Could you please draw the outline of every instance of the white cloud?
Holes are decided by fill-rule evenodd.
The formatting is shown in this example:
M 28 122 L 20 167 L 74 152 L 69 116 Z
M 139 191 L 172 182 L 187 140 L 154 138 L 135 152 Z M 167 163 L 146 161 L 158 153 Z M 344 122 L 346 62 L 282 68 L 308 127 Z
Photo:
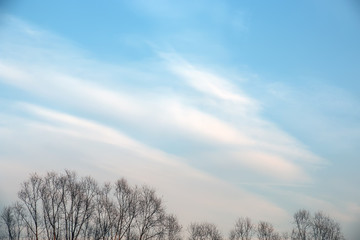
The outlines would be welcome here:
M 236 103 L 251 107 L 254 107 L 255 101 L 247 97 L 243 94 L 237 93 L 236 87 L 229 82 L 217 76 L 206 71 L 202 71 L 189 64 L 185 62 L 175 62 L 171 64 L 172 70 L 183 77 L 187 84 L 201 92 L 209 94 L 222 100 L 232 101 Z M 252 104 L 254 106 L 248 106 Z
M 139 85 L 129 86 L 123 86 L 115 81 L 102 85 L 101 70 L 91 69 L 85 74 L 75 74 L 71 71 L 64 71 L 73 67 L 71 62 L 63 61 L 54 66 L 46 60 L 46 55 L 43 60 L 40 55 L 35 63 L 25 63 L 17 59 L 18 54 L 14 54 L 18 49 L 12 49 L 13 53 L 0 59 L 0 82 L 23 90 L 55 107 L 66 108 L 84 113 L 91 119 L 110 119 L 114 122 L 119 122 L 114 125 L 121 129 L 129 129 L 131 135 L 135 131 L 139 142 L 146 138 L 149 143 L 154 139 L 160 142 L 156 146 L 166 145 L 169 137 L 172 141 L 193 141 L 200 149 L 204 149 L 215 146 L 222 155 L 231 155 L 234 148 L 238 149 L 238 155 L 242 156 L 240 163 L 244 163 L 252 169 L 267 176 L 279 177 L 285 180 L 308 181 L 310 177 L 305 173 L 302 164 L 306 161 L 310 163 L 316 163 L 322 160 L 309 151 L 297 141 L 261 117 L 259 103 L 245 94 L 229 80 L 199 68 L 172 54 L 160 54 L 164 62 L 163 68 L 149 73 L 164 72 L 165 76 L 155 75 L 159 79 L 174 77 L 184 80 L 185 82 L 159 81 L 163 90 L 159 93 L 156 88 L 146 88 Z M 75 50 L 71 56 L 78 54 L 76 63 L 80 67 L 95 66 L 96 62 L 92 63 Z M 58 49 L 44 47 L 39 52 L 52 52 L 52 55 L 61 55 L 67 52 L 65 44 L 55 44 L 63 47 Z M 202 94 L 193 96 L 186 94 L 186 88 L 194 89 Z M 208 99 L 216 101 L 215 105 L 209 104 L 204 108 L 202 99 Z M 22 51 L 27 48 L 33 50 L 31 37 L 27 45 L 22 45 Z M 166 91 L 174 88 L 180 85 L 185 91 Z M 257 151 L 257 158 L 251 153 L 244 148 L 250 148 L 253 152 Z M 46 33 L 42 32 L 42 41 L 46 43 Z M 115 79 L 125 77 L 114 73 Z M 166 67 L 170 67 L 173 73 L 165 71 Z M 130 69 L 126 78 L 134 71 L 141 71 Z M 216 161 L 234 161 L 222 158 Z M 105 139 L 115 137 L 110 135 L 102 137 Z M 111 83 L 117 86 L 111 89 Z M 82 61 L 88 63 L 81 66 Z M 102 62 L 99 66 L 107 66 Z M 91 75 L 97 76 L 90 80 Z
M 193 108 L 188 106 L 185 106 L 179 103 L 174 103 L 170 105 L 169 104 L 168 109 L 169 117 L 173 125 L 180 127 L 184 130 L 189 130 L 198 136 L 202 136 L 205 140 L 210 139 L 215 140 L 220 143 L 229 144 L 250 145 L 254 144 L 254 141 L 239 131 L 234 127 L 227 123 L 220 120 L 215 117 Z
M 262 174 L 271 176 L 273 178 L 287 181 L 292 180 L 303 182 L 309 182 L 310 178 L 301 167 L 287 160 L 280 156 L 267 153 L 259 151 L 242 151 L 244 152 L 234 153 L 234 156 L 238 163 L 261 172 Z
M 287 215 L 285 211 L 272 203 L 264 196 L 258 195 L 237 187 L 238 182 L 220 180 L 217 166 L 230 164 L 227 171 L 236 170 L 257 174 L 260 183 L 274 180 L 284 184 L 300 184 L 312 182 L 312 175 L 306 170 L 324 161 L 290 135 L 262 116 L 259 102 L 243 92 L 238 83 L 174 56 L 163 54 L 155 65 L 150 59 L 129 68 L 125 66 L 112 66 L 87 58 L 82 51 L 67 46 L 60 38 L 47 37 L 46 31 L 36 35 L 37 41 L 45 42 L 56 39 L 61 43 L 50 46 L 35 44 L 27 29 L 22 36 L 20 30 L 12 40 L 10 31 L 7 40 L 0 40 L 8 47 L 0 59 L 0 84 L 26 93 L 29 97 L 23 98 L 20 94 L 11 96 L 2 112 L 0 135 L 7 139 L 6 147 L 12 149 L 6 159 L 4 148 L 0 153 L 1 161 L 14 167 L 22 164 L 32 170 L 52 166 L 57 169 L 73 167 L 81 171 L 88 171 L 96 176 L 101 174 L 96 171 L 101 169 L 103 179 L 109 176 L 113 178 L 119 174 L 126 176 L 136 183 L 145 182 L 158 188 L 166 197 L 171 209 L 178 212 L 186 222 L 197 220 L 200 216 L 223 224 L 226 230 L 239 215 L 284 219 Z M 195 168 L 205 162 L 208 166 L 207 170 Z M 47 60 L 49 56 L 61 56 L 54 62 Z M 1 174 L 13 174 L 8 166 Z M 180 208 L 193 209 L 187 213 L 181 213 Z M 172 150 L 182 145 L 186 145 L 179 151 Z M 37 61 L 30 61 L 35 52 Z M 147 76 L 157 80 L 148 82 Z M 151 70 L 143 66 L 156 66 Z M 206 154 L 213 155 L 207 159 Z M 14 45 L 9 44 L 10 38 Z
M 120 176 L 125 176 L 135 183 L 146 183 L 156 187 L 166 198 L 169 208 L 180 216 L 182 220 L 187 223 L 205 218 L 219 223 L 226 229 L 238 215 L 250 215 L 255 206 L 257 213 L 252 215 L 256 218 L 276 216 L 281 220 L 287 216 L 281 208 L 256 195 L 235 187 L 231 184 L 223 181 L 189 166 L 180 158 L 150 147 L 130 138 L 117 130 L 108 127 L 95 122 L 29 104 L 17 104 L 18 108 L 37 116 L 37 120 L 32 120 L 17 118 L 15 126 L 11 123 L 12 115 L 5 115 L 9 120 L 4 123 L 6 128 L 12 130 L 7 135 L 7 146 L 15 146 L 19 149 L 10 153 L 8 157 L 12 161 L 4 161 L 8 167 L 1 170 L 1 176 L 7 176 L 12 175 L 19 165 L 23 164 L 24 159 L 29 160 L 25 166 L 28 171 L 46 171 L 46 166 L 50 165 L 57 169 L 65 168 L 78 169 L 83 173 L 98 176 L 100 170 L 106 173 L 101 175 L 101 180 L 113 180 Z M 39 170 L 39 164 L 33 159 L 41 159 L 41 166 Z M 185 214 L 181 209 L 188 209 Z M 223 216 L 216 215 L 222 211 Z M 238 208 L 239 201 L 242 207 Z M 66 161 L 60 159 L 66 157 Z M 18 179 L 13 183 L 19 183 Z M 82 163 L 84 167 L 80 170 Z M 19 135 L 24 137 L 19 139 Z M 86 165 L 82 162 L 86 160 Z
M 256 111 L 257 107 L 253 100 L 247 97 L 242 101 L 235 101 L 235 106 L 244 106 L 252 113 L 249 118 L 245 115 L 236 118 L 235 124 L 223 120 L 216 112 L 211 114 L 201 110 L 196 105 L 192 106 L 182 100 L 182 96 L 166 98 L 157 96 L 151 93 L 142 97 L 139 93 L 142 89 L 132 94 L 107 89 L 98 84 L 76 77 L 69 76 L 63 73 L 50 72 L 42 72 L 37 66 L 27 71 L 25 66 L 23 67 L 2 63 L 3 70 L 0 81 L 10 84 L 54 102 L 60 102 L 64 105 L 84 109 L 95 114 L 99 114 L 123 121 L 127 124 L 140 127 L 146 132 L 156 129 L 158 134 L 183 135 L 201 141 L 205 144 L 211 142 L 224 145 L 229 144 L 238 148 L 250 147 L 260 152 L 261 156 L 267 156 L 258 159 L 249 157 L 246 161 L 251 165 L 253 170 L 263 172 L 264 167 L 275 162 L 270 160 L 274 154 L 279 155 L 284 166 L 292 166 L 297 169 L 301 168 L 290 161 L 298 159 L 319 159 L 290 137 L 260 118 Z M 223 98 L 230 101 L 242 99 L 239 95 L 228 91 L 223 86 L 231 84 L 222 79 L 218 88 L 227 96 L 231 96 L 235 99 Z M 284 171 L 282 176 L 286 176 L 290 179 L 308 180 L 300 169 L 289 174 Z M 276 176 L 284 168 L 268 168 L 268 175 Z M 208 81 L 212 82 L 213 78 L 204 78 L 202 84 L 206 86 Z M 217 98 L 217 94 L 210 91 L 211 95 Z M 139 119 L 146 119 L 146 121 L 139 121 Z M 208 74 L 204 72 L 201 76 Z M 243 157 L 248 153 L 244 152 Z

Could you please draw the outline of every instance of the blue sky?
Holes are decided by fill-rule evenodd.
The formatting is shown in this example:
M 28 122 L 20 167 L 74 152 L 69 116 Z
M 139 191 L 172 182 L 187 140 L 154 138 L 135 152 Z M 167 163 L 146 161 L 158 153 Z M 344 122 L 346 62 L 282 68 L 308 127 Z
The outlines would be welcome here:
M 292 214 L 299 208 L 326 211 L 342 223 L 347 236 L 352 237 L 360 215 L 359 169 L 360 129 L 360 46 L 360 6 L 354 1 L 166 1 L 108 1 L 100 3 L 93 1 L 20 1 L 5 2 L 1 5 L 0 30 L 0 159 L 0 201 L 5 203 L 14 199 L 20 183 L 29 173 L 68 168 L 76 170 L 81 174 L 90 174 L 103 181 L 110 181 L 123 176 L 137 184 L 146 183 L 155 187 L 167 202 L 169 210 L 177 214 L 184 226 L 193 221 L 212 220 L 226 234 L 237 217 L 244 216 L 271 221 L 280 230 L 288 229 Z

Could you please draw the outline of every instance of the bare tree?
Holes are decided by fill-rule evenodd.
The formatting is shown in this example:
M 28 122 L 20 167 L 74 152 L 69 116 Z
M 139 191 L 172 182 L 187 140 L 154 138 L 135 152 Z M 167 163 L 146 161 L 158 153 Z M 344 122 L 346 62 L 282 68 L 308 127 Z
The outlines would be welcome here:
M 94 217 L 94 239 L 112 239 L 114 233 L 110 230 L 112 230 L 117 218 L 115 205 L 110 195 L 111 191 L 111 185 L 107 182 L 98 192 L 96 196 L 95 209 L 93 219 Z
M 31 175 L 29 180 L 22 183 L 21 188 L 18 194 L 19 197 L 25 205 L 28 214 L 24 214 L 24 221 L 26 225 L 28 236 L 28 238 L 33 239 L 39 240 L 40 238 L 42 222 L 41 211 L 41 190 L 42 180 L 36 173 Z
M 271 235 L 271 238 L 269 239 L 274 240 L 282 240 L 282 238 L 281 234 L 277 232 L 273 232 Z
M 4 208 L 3 209 L 1 212 L 1 216 L 0 216 L 6 227 L 8 235 L 9 240 L 15 240 L 16 238 L 16 224 L 14 216 L 12 207 L 9 206 Z
M 24 227 L 23 222 L 24 209 L 22 205 L 18 202 L 16 202 L 12 205 L 4 208 L 1 212 L 0 218 L 1 222 L 3 222 L 6 228 L 8 239 L 15 240 L 16 238 L 16 240 L 20 239 L 21 235 L 21 233 Z
M 246 217 L 247 218 L 239 218 L 236 222 L 234 227 L 235 228 L 231 230 L 230 235 L 230 240 L 251 240 L 251 239 L 255 232 L 255 228 L 253 224 L 252 223 L 250 218 Z
M 63 185 L 64 191 L 62 202 L 62 206 L 64 222 L 65 240 L 74 240 L 78 238 L 84 226 L 88 225 L 94 209 L 94 197 L 96 196 L 97 188 L 97 184 L 92 178 L 88 177 L 79 180 L 75 172 L 67 171 L 66 169 L 66 180 Z
M 52 239 L 54 240 L 61 239 L 61 224 L 60 219 L 62 211 L 62 201 L 64 198 L 65 191 L 64 186 L 66 179 L 64 176 L 60 176 L 54 172 L 49 172 L 44 178 L 43 183 L 41 189 L 41 196 L 43 212 L 44 222 L 45 227 L 48 239 Z
M 294 223 L 293 221 L 294 226 L 292 232 L 291 239 L 294 240 L 340 240 L 344 239 L 339 224 L 328 216 L 321 212 L 317 212 L 313 217 L 307 210 L 301 209 L 294 214 Z
M 125 179 L 120 179 L 113 185 L 107 183 L 99 188 L 97 182 L 90 177 L 79 178 L 75 172 L 66 170 L 64 175 L 50 172 L 43 177 L 39 177 L 36 173 L 31 175 L 29 179 L 22 183 L 18 196 L 21 201 L 0 210 L 0 239 L 18 240 L 22 239 L 37 240 L 41 239 L 66 240 L 75 240 L 79 239 L 90 240 L 181 240 L 181 232 L 182 228 L 175 215 L 167 215 L 161 198 L 157 196 L 155 190 L 145 186 L 140 188 L 136 186 L 131 187 Z M 279 234 L 270 223 L 262 221 L 255 226 L 249 218 L 239 218 L 229 235 L 230 240 L 252 240 L 256 232 L 258 240 L 344 240 L 339 223 L 320 211 L 312 215 L 306 210 L 301 209 L 294 214 L 293 227 L 291 237 L 287 233 Z M 215 224 L 206 223 L 194 223 L 189 226 L 189 240 L 222 240 L 222 237 Z
M 122 239 L 131 240 L 180 240 L 181 227 L 174 215 L 167 215 L 161 200 L 156 194 L 154 190 L 146 186 L 141 188 L 129 186 L 125 179 L 118 180 L 114 186 L 108 183 L 99 188 L 95 180 L 89 177 L 79 178 L 75 172 L 66 170 L 64 175 L 49 171 L 44 177 L 40 177 L 36 174 L 32 174 L 29 179 L 22 184 L 18 196 L 24 204 L 24 208 L 20 203 L 4 209 L 1 217 L 3 225 L 2 229 L 7 229 L 8 239 L 19 239 L 20 237 L 33 240 L 44 239 L 51 239 L 55 240 L 62 239 L 70 240 L 81 239 L 118 240 Z
M 340 240 L 344 239 L 344 238 L 341 232 L 340 225 L 322 212 L 316 212 L 312 221 L 312 235 L 314 240 Z
M 298 210 L 294 215 L 294 222 L 293 222 L 295 226 L 292 231 L 292 239 L 295 240 L 307 240 L 310 238 L 309 233 L 312 224 L 311 220 L 312 221 L 311 217 L 310 212 L 304 209 L 300 209 L 302 210 Z
M 174 215 L 168 215 L 165 217 L 165 221 L 164 225 L 165 231 L 163 235 L 163 240 L 181 240 L 181 233 L 182 227 L 179 223 L 177 217 Z
M 21 232 L 23 231 L 24 227 L 24 223 L 23 218 L 24 220 L 25 211 L 24 207 L 21 203 L 17 201 L 12 205 L 15 222 L 15 227 L 16 239 L 19 240 L 21 237 Z
M 271 224 L 267 222 L 261 221 L 258 223 L 257 230 L 257 235 L 259 240 L 272 240 L 274 232 L 274 228 L 273 228 L 272 224 Z
M 221 240 L 223 239 L 220 233 L 220 232 L 214 224 L 208 223 L 192 223 L 189 227 L 188 229 L 189 233 L 189 240 Z
M 290 240 L 290 236 L 288 232 L 283 232 L 281 235 L 281 240 Z
M 139 240 L 146 240 L 156 238 L 161 238 L 165 231 L 164 224 L 165 226 L 165 211 L 162 202 L 161 198 L 157 197 L 155 193 L 155 190 L 150 188 L 144 185 L 139 192 L 138 209 L 138 213 L 135 220 L 135 223 L 137 231 L 137 235 Z
M 126 180 L 123 178 L 116 181 L 114 190 L 115 190 L 114 194 L 115 198 L 115 205 L 116 217 L 114 226 L 114 239 L 118 240 L 122 239 L 126 236 L 127 240 L 131 238 L 131 228 L 134 223 L 134 221 L 138 214 L 138 210 L 139 192 L 137 188 L 131 188 Z
M 0 240 L 2 240 L 6 239 L 7 233 L 6 235 L 5 228 L 5 227 L 1 217 L 0 218 Z

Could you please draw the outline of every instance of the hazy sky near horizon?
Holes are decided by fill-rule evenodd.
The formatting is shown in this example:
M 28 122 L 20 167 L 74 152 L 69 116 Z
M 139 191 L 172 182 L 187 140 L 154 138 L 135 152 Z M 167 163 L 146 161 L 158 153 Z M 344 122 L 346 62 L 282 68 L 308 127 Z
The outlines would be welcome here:
M 359 170 L 360 166 L 360 6 L 354 1 L 347 0 L 263 1 L 141 1 L 70 1 L 20 0 L 1 2 L 0 9 L 0 205 L 15 199 L 19 184 L 33 171 L 43 173 L 50 170 L 72 169 L 83 175 L 91 175 L 102 181 L 111 181 L 124 176 L 135 184 L 148 184 L 156 188 L 170 211 L 177 214 L 184 226 L 193 221 L 209 221 L 219 225 L 225 236 L 237 217 L 244 216 L 270 221 L 280 230 L 287 230 L 293 214 L 299 208 L 325 211 L 342 223 L 348 237 L 355 237 L 360 214 Z

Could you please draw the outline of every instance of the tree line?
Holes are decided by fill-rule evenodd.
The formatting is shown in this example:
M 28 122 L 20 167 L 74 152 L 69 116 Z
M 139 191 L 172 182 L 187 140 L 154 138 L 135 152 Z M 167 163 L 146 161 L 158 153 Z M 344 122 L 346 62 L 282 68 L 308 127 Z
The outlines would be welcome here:
M 0 239 L 17 240 L 21 239 L 38 240 L 42 239 L 57 240 L 76 240 L 80 239 L 93 240 L 183 240 L 183 228 L 174 214 L 167 213 L 161 198 L 156 193 L 154 189 L 148 186 L 130 186 L 126 179 L 122 178 L 113 183 L 98 184 L 92 177 L 80 177 L 73 171 L 65 170 L 65 173 L 48 172 L 43 177 L 35 173 L 30 175 L 29 179 L 23 182 L 18 193 L 18 200 L 11 205 L 3 207 L 0 213 Z M 228 236 L 229 240 L 344 240 L 339 223 L 322 212 L 318 212 L 313 215 L 308 210 L 299 210 L 294 215 L 292 232 L 288 233 L 278 233 L 270 222 L 261 221 L 255 224 L 250 218 L 238 218 Z M 187 229 L 188 240 L 221 240 L 225 239 L 215 224 L 204 222 L 190 224 Z

